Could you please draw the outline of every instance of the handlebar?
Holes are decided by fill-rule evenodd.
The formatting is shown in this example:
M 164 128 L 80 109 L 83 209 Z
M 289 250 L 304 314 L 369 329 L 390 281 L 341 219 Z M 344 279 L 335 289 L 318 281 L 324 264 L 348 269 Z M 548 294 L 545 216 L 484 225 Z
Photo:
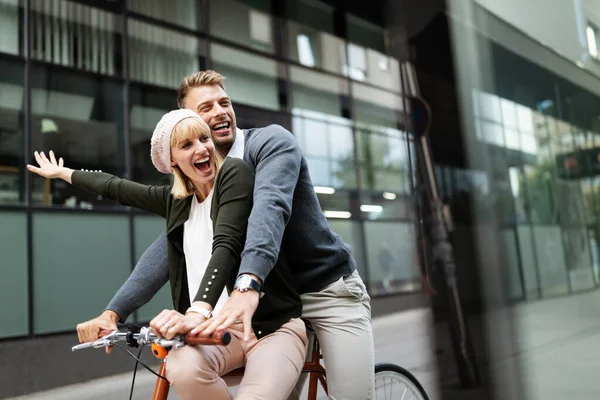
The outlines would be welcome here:
M 120 341 L 135 342 L 139 345 L 143 345 L 152 344 L 168 348 L 173 348 L 178 349 L 185 345 L 228 345 L 231 340 L 231 335 L 228 331 L 216 332 L 212 335 L 208 337 L 204 337 L 187 335 L 179 335 L 169 340 L 164 338 L 160 338 L 152 332 L 151 327 L 142 327 L 139 332 L 123 332 L 117 330 L 112 332 L 105 330 L 100 331 L 98 341 L 83 343 L 72 347 L 73 352 L 79 350 L 90 348 L 97 348 L 110 346 Z

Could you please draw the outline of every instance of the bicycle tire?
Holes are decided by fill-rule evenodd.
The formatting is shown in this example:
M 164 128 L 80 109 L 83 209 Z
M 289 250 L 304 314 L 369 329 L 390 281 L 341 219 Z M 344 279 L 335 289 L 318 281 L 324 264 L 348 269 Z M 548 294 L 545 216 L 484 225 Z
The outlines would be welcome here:
M 392 384 L 396 380 L 404 389 L 401 398 L 407 400 L 429 400 L 429 397 L 421 384 L 414 376 L 414 375 L 405 369 L 395 364 L 387 363 L 379 363 L 375 365 L 375 399 L 380 400 L 379 394 L 381 391 L 381 387 L 378 387 L 378 379 L 384 383 L 383 391 L 384 395 L 388 395 L 387 385 L 385 385 L 385 379 L 389 378 Z M 405 396 L 406 390 L 410 391 L 411 397 L 406 398 Z M 384 397 L 385 400 L 393 400 L 395 397 Z M 389 389 L 390 396 L 392 396 L 393 389 Z

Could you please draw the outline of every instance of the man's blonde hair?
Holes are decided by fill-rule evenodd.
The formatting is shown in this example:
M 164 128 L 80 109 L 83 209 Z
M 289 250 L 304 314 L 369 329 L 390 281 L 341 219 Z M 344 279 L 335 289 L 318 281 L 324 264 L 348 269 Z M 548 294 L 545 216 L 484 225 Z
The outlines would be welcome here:
M 172 131 L 170 142 L 170 148 L 172 149 L 185 140 L 192 140 L 203 136 L 207 136 L 211 137 L 211 130 L 204 120 L 200 118 L 185 118 L 175 125 Z M 173 186 L 171 192 L 176 199 L 182 199 L 194 194 L 194 188 L 189 178 L 182 172 L 178 166 L 172 168 L 174 179 Z M 213 153 L 215 160 L 216 167 L 215 178 L 224 160 L 216 149 Z
M 186 97 L 191 89 L 197 87 L 211 85 L 217 85 L 225 90 L 223 82 L 226 78 L 219 73 L 213 70 L 207 70 L 205 71 L 199 71 L 185 77 L 180 86 L 177 93 L 177 104 L 179 108 L 184 108 L 184 102 Z

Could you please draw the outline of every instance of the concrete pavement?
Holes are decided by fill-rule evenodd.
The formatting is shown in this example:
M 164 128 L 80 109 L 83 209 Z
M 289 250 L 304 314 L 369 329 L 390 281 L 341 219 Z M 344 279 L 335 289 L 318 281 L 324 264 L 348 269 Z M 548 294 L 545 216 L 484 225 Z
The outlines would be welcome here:
M 376 362 L 390 362 L 398 364 L 409 370 L 420 380 L 430 396 L 431 400 L 437 400 L 435 365 L 435 359 L 431 351 L 430 339 L 432 334 L 431 327 L 431 318 L 429 309 L 417 309 L 372 319 L 373 324 L 375 343 L 375 356 Z M 128 399 L 132 376 L 131 372 L 46 391 L 13 398 L 12 400 L 102 400 L 107 398 L 120 399 Z M 134 399 L 145 400 L 150 399 L 154 386 L 155 379 L 153 375 L 144 370 L 137 373 L 134 395 Z M 172 390 L 168 400 L 178 399 L 176 395 Z M 324 393 L 320 393 L 319 399 L 325 399 Z
M 586 293 L 518 304 L 510 309 L 492 312 L 485 315 L 487 331 L 494 335 L 495 343 L 503 342 L 482 357 L 491 367 L 498 394 L 496 399 L 507 400 L 588 400 L 600 398 L 600 381 L 598 377 L 600 366 L 600 290 Z M 421 308 L 380 317 L 373 319 L 376 362 L 394 362 L 410 370 L 422 383 L 433 400 L 439 400 L 437 365 L 432 349 L 433 331 L 429 309 Z M 50 400 L 92 400 L 110 398 L 122 399 L 127 398 L 132 375 L 129 373 L 20 397 L 13 399 Z M 149 399 L 154 386 L 154 377 L 148 373 L 142 371 L 136 381 L 135 399 Z M 507 335 L 496 330 L 503 318 L 512 318 L 515 330 Z M 459 391 L 452 397 L 462 400 L 482 398 L 474 393 Z M 452 351 L 446 342 L 440 344 L 444 351 L 442 358 L 452 363 Z M 515 389 L 514 378 L 523 381 L 522 387 Z M 447 329 L 444 323 L 435 327 L 443 334 Z M 446 383 L 448 376 L 441 376 L 441 381 Z M 177 399 L 174 392 L 169 399 Z M 519 370 L 512 370 L 516 365 Z

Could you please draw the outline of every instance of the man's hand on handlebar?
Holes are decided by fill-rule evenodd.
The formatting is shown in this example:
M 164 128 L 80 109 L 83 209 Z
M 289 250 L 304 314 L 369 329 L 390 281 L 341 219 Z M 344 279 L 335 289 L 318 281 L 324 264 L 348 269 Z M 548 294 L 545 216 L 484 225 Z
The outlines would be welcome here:
M 190 333 L 192 335 L 199 335 L 207 337 L 218 331 L 223 331 L 239 321 L 243 322 L 244 336 L 244 340 L 249 340 L 252 329 L 252 317 L 257 308 L 261 294 L 253 290 L 249 290 L 245 292 L 234 290 L 218 315 L 210 319 L 193 329 Z
M 120 318 L 118 314 L 110 310 L 106 310 L 99 316 L 95 318 L 77 325 L 77 330 L 78 338 L 80 343 L 92 342 L 99 339 L 99 332 L 102 330 L 112 331 L 117 330 L 117 323 Z M 112 350 L 112 346 L 108 346 L 105 353 L 109 354 Z

